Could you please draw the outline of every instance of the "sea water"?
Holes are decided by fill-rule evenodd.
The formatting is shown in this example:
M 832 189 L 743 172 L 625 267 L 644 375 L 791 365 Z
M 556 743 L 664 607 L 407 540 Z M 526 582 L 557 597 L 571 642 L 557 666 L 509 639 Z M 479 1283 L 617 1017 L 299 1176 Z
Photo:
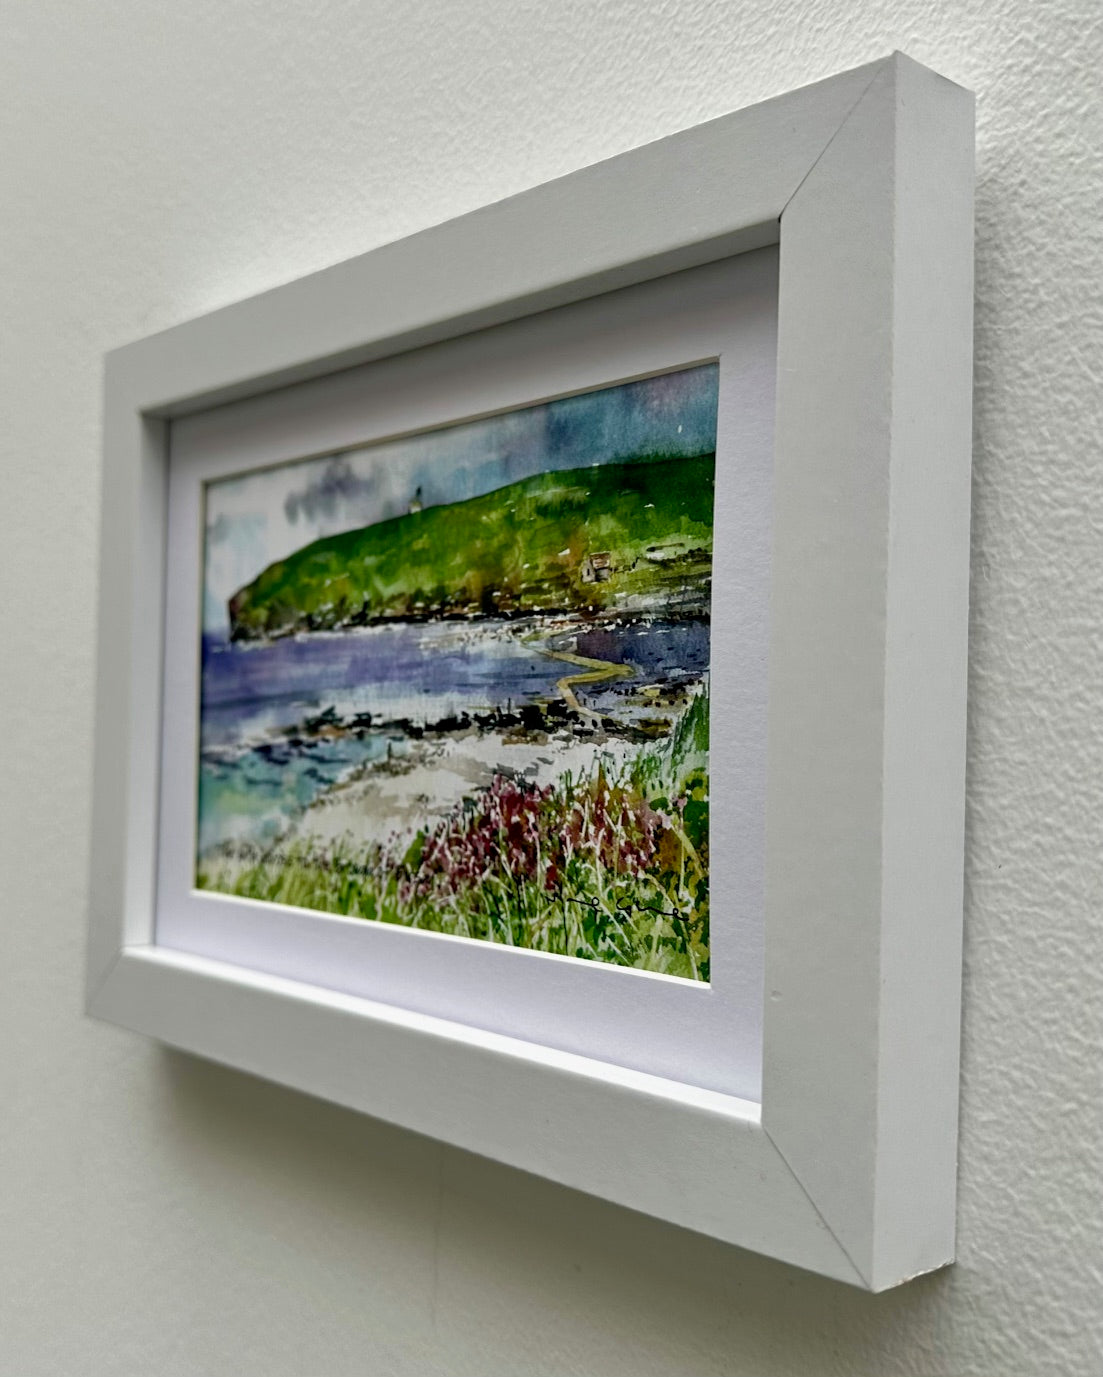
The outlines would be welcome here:
M 200 736 L 199 853 L 226 841 L 272 841 L 310 802 L 363 764 L 405 751 L 409 729 L 465 713 L 486 712 L 559 697 L 558 680 L 579 670 L 554 657 L 556 650 L 629 667 L 634 673 L 619 680 L 576 686 L 577 697 L 598 712 L 623 715 L 635 686 L 691 681 L 708 671 L 709 627 L 705 620 L 574 623 L 562 618 L 553 620 L 404 623 L 334 632 L 308 633 L 265 642 L 231 642 L 224 636 L 204 637 Z M 344 723 L 356 718 L 356 730 L 332 729 L 317 721 L 329 710 Z

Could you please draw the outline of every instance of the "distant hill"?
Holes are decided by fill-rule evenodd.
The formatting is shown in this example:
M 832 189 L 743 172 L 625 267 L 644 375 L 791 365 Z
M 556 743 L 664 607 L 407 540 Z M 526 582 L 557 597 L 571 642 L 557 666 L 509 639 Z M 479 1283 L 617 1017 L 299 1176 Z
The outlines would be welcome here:
M 652 457 L 533 476 L 472 499 L 429 508 L 313 542 L 269 567 L 229 600 L 230 635 L 238 640 L 394 620 L 424 620 L 446 616 L 505 616 L 541 611 L 601 610 L 612 607 L 662 607 L 672 614 L 707 611 L 711 564 L 714 479 L 714 455 L 685 458 Z

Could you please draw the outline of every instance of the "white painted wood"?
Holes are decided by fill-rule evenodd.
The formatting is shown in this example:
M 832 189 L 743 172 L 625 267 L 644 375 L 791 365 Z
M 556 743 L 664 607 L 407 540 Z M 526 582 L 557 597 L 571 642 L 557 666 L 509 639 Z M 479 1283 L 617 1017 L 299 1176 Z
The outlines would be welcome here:
M 953 1256 L 957 1162 L 964 846 L 972 415 L 973 202 L 973 102 L 970 94 L 903 59 L 897 65 L 896 291 L 894 305 L 893 445 L 891 459 L 886 671 L 883 903 L 878 1085 L 879 1126 L 872 1282 L 878 1288 L 932 1266 L 932 1258 Z
M 112 359 L 145 412 L 173 416 L 464 333 L 778 241 L 777 217 L 878 69 L 872 64 L 671 136 L 114 351 Z
M 760 1126 L 757 1104 L 388 1006 L 156 947 L 133 947 L 117 963 L 98 996 L 98 1015 L 194 1052 L 383 1118 L 633 1208 L 858 1285 L 861 1280 Z
M 972 106 L 969 94 L 899 56 L 884 68 L 784 212 L 781 246 L 778 413 L 767 833 L 767 990 L 763 1122 L 869 1284 L 879 1289 L 951 1259 L 953 1251 L 962 881 L 971 388 Z
M 108 358 L 104 422 L 105 461 L 102 506 L 93 811 L 86 988 L 89 1001 L 126 944 L 152 941 L 156 843 L 156 795 L 160 749 L 162 621 L 167 477 L 166 424 L 142 413 L 141 399 L 128 385 L 127 369 Z
M 961 850 L 970 306 L 971 105 L 967 94 L 898 56 L 662 141 L 119 351 L 108 359 L 95 805 L 88 975 L 89 1011 L 195 1052 L 333 1099 L 684 1225 L 875 1290 L 948 1261 L 952 1245 Z M 762 1111 L 730 1097 L 152 945 L 164 561 L 165 416 L 203 408 L 773 242 L 781 237 L 781 278 L 767 822 L 767 993 Z

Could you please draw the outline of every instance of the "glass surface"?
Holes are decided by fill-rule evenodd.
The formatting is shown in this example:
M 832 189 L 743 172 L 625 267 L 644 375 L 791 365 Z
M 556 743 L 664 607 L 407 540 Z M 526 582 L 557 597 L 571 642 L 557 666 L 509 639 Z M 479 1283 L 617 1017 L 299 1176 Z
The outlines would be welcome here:
M 204 490 L 203 608 L 197 887 L 250 898 L 704 980 L 709 977 L 709 663 L 718 366 L 705 363 L 424 432 L 208 482 Z

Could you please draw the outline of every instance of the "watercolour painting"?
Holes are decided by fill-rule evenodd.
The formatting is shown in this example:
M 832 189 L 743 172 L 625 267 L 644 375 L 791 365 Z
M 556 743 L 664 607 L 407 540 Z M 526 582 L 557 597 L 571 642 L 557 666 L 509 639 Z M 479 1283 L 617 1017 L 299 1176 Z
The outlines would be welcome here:
M 209 481 L 204 492 L 203 633 L 196 883 L 200 889 L 700 981 L 709 979 L 709 666 L 718 365 L 707 362 L 344 451 Z

